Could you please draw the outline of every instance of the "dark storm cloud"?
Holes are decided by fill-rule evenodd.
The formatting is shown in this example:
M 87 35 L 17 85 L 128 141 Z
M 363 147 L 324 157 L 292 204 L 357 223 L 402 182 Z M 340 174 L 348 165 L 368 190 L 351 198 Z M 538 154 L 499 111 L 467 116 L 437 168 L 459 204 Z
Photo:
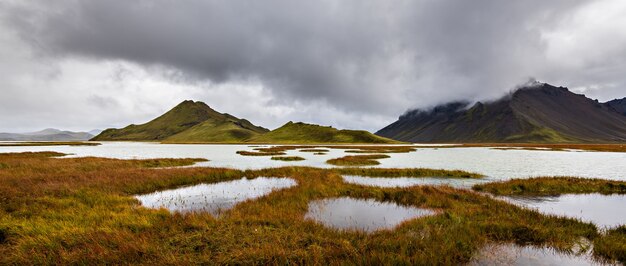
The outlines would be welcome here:
M 164 66 L 178 69 L 187 80 L 209 80 L 217 84 L 244 81 L 257 81 L 269 89 L 277 102 L 304 104 L 311 101 L 323 102 L 344 111 L 395 117 L 407 108 L 428 106 L 450 100 L 487 98 L 500 95 L 532 76 L 542 81 L 581 87 L 597 85 L 600 78 L 612 84 L 623 84 L 623 79 L 616 80 L 616 73 L 585 73 L 590 77 L 583 79 L 574 71 L 586 70 L 588 63 L 567 70 L 561 67 L 571 56 L 567 54 L 550 57 L 550 40 L 545 34 L 560 30 L 561 23 L 589 2 L 570 0 L 542 1 L 538 0 L 520 1 L 481 0 L 471 1 L 433 0 L 409 1 L 354 1 L 232 0 L 228 1 L 172 0 L 138 1 L 118 0 L 73 0 L 45 1 L 18 2 L 2 3 L 4 22 L 45 57 L 75 57 L 103 60 L 121 59 L 147 66 Z M 616 54 L 601 54 L 596 58 L 625 58 L 623 52 Z

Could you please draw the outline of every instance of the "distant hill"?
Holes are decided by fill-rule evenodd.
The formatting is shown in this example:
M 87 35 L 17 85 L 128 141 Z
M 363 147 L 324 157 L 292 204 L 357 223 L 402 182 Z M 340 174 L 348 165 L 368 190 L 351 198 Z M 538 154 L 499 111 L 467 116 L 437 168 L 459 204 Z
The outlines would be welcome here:
M 377 136 L 369 132 L 361 130 L 339 130 L 335 128 L 297 122 L 299 123 L 289 122 L 279 128 L 258 136 L 249 140 L 249 142 L 262 143 L 283 143 L 287 144 L 304 143 L 398 143 L 400 142 Z
M 447 142 L 451 143 L 468 142 L 549 142 L 553 143 L 564 142 L 626 142 L 626 117 L 617 111 L 620 105 L 616 102 L 612 104 L 603 104 L 581 95 L 570 92 L 567 88 L 538 83 L 520 89 L 494 102 L 470 104 L 466 102 L 455 102 L 441 105 L 429 110 L 412 110 L 403 115 L 395 122 L 377 132 L 379 136 L 410 142 Z
M 78 132 L 64 131 L 57 129 L 49 128 L 39 131 L 35 132 L 23 133 L 0 133 L 0 141 L 84 141 L 88 140 L 94 136 L 86 132 Z
M 176 142 L 239 142 L 270 130 L 256 126 L 244 119 L 240 119 L 228 114 L 223 114 L 216 111 L 211 108 L 203 102 L 196 102 L 187 100 L 181 103 L 169 111 L 157 118 L 147 123 L 139 125 L 130 125 L 121 129 L 107 129 L 91 140 L 106 141 L 153 141 Z
M 606 103 L 605 104 L 614 109 L 618 112 L 624 115 L 626 115 L 626 96 L 625 98 L 613 100 Z
M 103 130 L 98 129 L 94 129 L 87 132 L 88 133 L 95 136 L 100 134 Z

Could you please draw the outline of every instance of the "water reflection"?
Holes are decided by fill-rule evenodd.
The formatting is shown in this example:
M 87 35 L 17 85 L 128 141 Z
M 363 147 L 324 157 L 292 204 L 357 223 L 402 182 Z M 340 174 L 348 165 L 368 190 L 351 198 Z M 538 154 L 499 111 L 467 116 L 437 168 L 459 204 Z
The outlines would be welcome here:
M 417 151 L 406 153 L 390 153 L 391 158 L 379 161 L 381 164 L 373 167 L 394 168 L 425 168 L 469 171 L 483 174 L 496 179 L 524 178 L 538 176 L 570 176 L 603 178 L 617 180 L 626 180 L 626 153 L 614 152 L 570 152 L 562 151 L 494 150 L 490 148 L 423 148 L 416 145 Z M 99 146 L 0 147 L 0 152 L 53 151 L 74 154 L 68 157 L 84 157 L 88 156 L 127 159 L 164 158 L 205 158 L 211 161 L 196 164 L 201 166 L 223 167 L 241 169 L 254 169 L 287 166 L 307 166 L 327 168 L 335 166 L 326 164 L 326 160 L 355 154 L 346 153 L 341 149 L 330 149 L 325 155 L 317 155 L 296 150 L 287 151 L 287 156 L 301 156 L 307 160 L 287 162 L 271 160 L 268 156 L 241 156 L 235 153 L 240 150 L 254 150 L 250 145 L 217 145 L 165 144 L 136 142 L 104 142 Z
M 311 219 L 333 228 L 346 230 L 349 229 L 370 232 L 382 229 L 391 229 L 397 226 L 404 221 L 416 218 L 435 214 L 436 212 L 432 210 L 401 206 L 394 203 L 381 202 L 370 199 L 356 199 L 347 197 L 339 198 L 319 200 L 309 203 L 308 212 L 304 218 Z
M 277 178 L 259 177 L 254 179 L 248 179 L 244 178 L 236 180 L 211 184 L 203 184 L 175 189 L 156 192 L 150 194 L 140 195 L 135 197 L 145 206 L 151 208 L 165 208 L 173 212 L 184 212 L 197 211 L 208 212 L 216 216 L 222 211 L 232 208 L 238 203 L 251 199 L 257 198 L 268 194 L 275 190 L 287 188 L 297 185 L 295 180 L 288 178 Z
M 462 178 L 436 177 L 395 177 L 391 178 L 383 177 L 370 177 L 346 175 L 343 178 L 344 182 L 359 185 L 379 187 L 389 188 L 396 187 L 408 187 L 422 185 L 430 185 L 435 186 L 446 185 L 458 188 L 468 189 L 476 184 L 494 181 L 492 180 L 484 179 Z
M 568 194 L 555 197 L 508 197 L 504 199 L 514 204 L 534 209 L 542 213 L 569 217 L 578 218 L 584 221 L 591 222 L 602 228 L 613 227 L 620 225 L 626 224 L 626 195 L 578 194 Z
M 559 251 L 549 247 L 522 246 L 514 244 L 509 243 L 505 244 L 490 244 L 483 247 L 468 265 L 556 265 L 607 265 L 593 259 L 589 253 L 579 254 L 570 254 Z

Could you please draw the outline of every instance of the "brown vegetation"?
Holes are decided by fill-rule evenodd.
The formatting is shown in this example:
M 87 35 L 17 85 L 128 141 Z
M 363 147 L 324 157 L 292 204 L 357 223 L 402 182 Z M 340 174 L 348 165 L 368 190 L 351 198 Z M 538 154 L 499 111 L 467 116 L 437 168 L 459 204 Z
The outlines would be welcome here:
M 419 186 L 408 188 L 375 188 L 343 183 L 340 173 L 357 173 L 357 169 L 325 169 L 294 167 L 244 171 L 218 168 L 153 168 L 174 165 L 187 165 L 197 161 L 193 159 L 143 160 L 121 160 L 97 158 L 48 158 L 59 154 L 1 154 L 0 161 L 5 166 L 0 170 L 0 264 L 382 264 L 459 264 L 469 261 L 472 255 L 484 244 L 491 241 L 513 241 L 519 243 L 543 244 L 562 249 L 571 249 L 581 237 L 593 240 L 601 239 L 595 226 L 575 220 L 542 215 L 477 193 L 446 187 Z M 167 211 L 142 208 L 132 195 L 201 183 L 212 183 L 244 177 L 252 178 L 263 176 L 290 177 L 297 181 L 298 186 L 274 192 L 266 196 L 239 204 L 216 219 L 207 213 L 174 214 Z M 344 196 L 373 199 L 411 206 L 442 210 L 441 214 L 408 221 L 396 229 L 366 233 L 334 230 L 304 218 L 308 203 L 313 200 Z M 382 169 L 370 175 L 400 175 L 405 169 Z M 408 172 L 416 175 L 429 172 L 414 169 Z

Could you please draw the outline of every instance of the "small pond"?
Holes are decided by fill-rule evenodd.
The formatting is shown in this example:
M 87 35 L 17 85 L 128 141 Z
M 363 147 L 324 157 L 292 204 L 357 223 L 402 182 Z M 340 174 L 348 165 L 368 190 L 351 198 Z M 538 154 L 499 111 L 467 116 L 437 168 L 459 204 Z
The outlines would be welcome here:
M 437 214 L 433 210 L 401 206 L 394 203 L 381 202 L 371 199 L 357 199 L 346 197 L 320 200 L 309 203 L 308 212 L 304 218 L 314 220 L 328 227 L 345 230 L 356 230 L 368 232 L 384 229 L 392 229 L 405 221 L 415 218 Z
M 143 206 L 151 208 L 165 208 L 173 212 L 208 212 L 216 216 L 222 211 L 227 210 L 233 207 L 238 203 L 251 199 L 259 198 L 272 192 L 272 191 L 291 187 L 297 185 L 295 180 L 288 178 L 282 178 L 260 177 L 253 179 L 244 178 L 241 179 L 211 184 L 203 184 L 156 192 L 148 194 L 135 196 Z
M 594 259 L 589 253 L 577 254 L 568 254 L 549 247 L 523 246 L 510 243 L 505 244 L 488 244 L 482 248 L 468 265 L 529 265 L 555 265 L 553 266 L 564 265 L 572 266 L 579 265 L 608 265 Z
M 581 254 L 571 254 L 559 251 L 550 247 L 522 246 L 510 243 L 504 244 L 489 244 L 483 247 L 476 255 L 468 265 L 547 265 L 552 265 L 556 266 L 561 265 L 612 265 L 606 264 L 595 259 L 591 255 L 589 251 Z
M 567 194 L 556 197 L 508 197 L 503 199 L 514 204 L 534 209 L 542 213 L 577 218 L 587 222 L 592 222 L 601 228 L 614 227 L 626 224 L 626 195 L 619 195 L 615 194 L 611 195 L 593 194 Z

